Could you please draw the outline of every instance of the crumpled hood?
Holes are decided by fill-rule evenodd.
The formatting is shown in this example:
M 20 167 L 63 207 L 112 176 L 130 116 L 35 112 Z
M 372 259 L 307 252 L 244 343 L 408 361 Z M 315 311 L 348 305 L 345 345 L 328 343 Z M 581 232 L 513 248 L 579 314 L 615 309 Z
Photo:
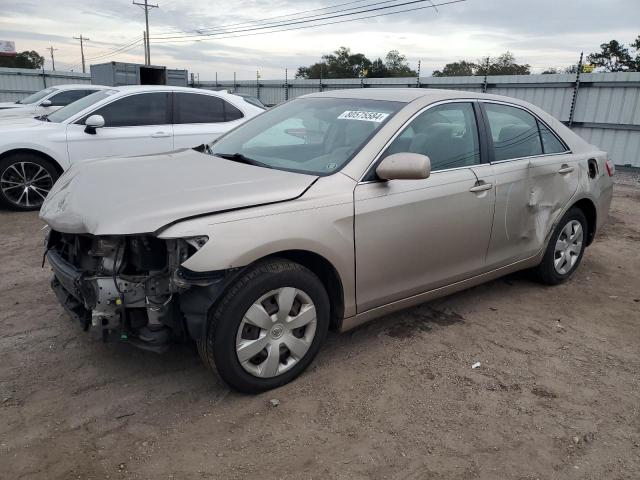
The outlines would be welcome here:
M 120 158 L 107 158 L 76 163 L 57 181 L 41 208 L 40 217 L 55 230 L 68 233 L 85 233 L 97 235 L 114 235 L 150 233 L 176 221 L 193 216 L 293 199 L 301 195 L 318 177 L 248 165 L 201 153 L 188 149 L 163 154 Z

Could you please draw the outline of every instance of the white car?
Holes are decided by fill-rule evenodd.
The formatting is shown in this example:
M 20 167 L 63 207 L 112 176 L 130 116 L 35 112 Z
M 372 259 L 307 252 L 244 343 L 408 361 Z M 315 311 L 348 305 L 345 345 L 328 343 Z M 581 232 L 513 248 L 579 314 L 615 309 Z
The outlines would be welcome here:
M 75 162 L 102 157 L 154 154 L 198 146 L 209 142 L 264 110 L 233 94 L 183 87 L 161 86 L 122 86 L 99 91 L 70 104 L 47 116 L 0 121 L 0 204 L 13 209 L 22 210 L 38 209 L 59 175 Z
M 67 85 L 58 85 L 44 89 L 16 102 L 0 102 L 0 120 L 40 116 L 50 114 L 59 109 L 82 98 L 101 90 L 111 88 L 106 86 L 86 84 L 71 84 Z

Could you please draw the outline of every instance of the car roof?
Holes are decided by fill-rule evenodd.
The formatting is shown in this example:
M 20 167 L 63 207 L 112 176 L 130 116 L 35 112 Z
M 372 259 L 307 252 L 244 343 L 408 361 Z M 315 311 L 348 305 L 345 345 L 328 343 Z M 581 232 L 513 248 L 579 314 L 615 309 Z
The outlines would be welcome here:
M 89 89 L 87 88 L 94 89 L 109 89 L 110 87 L 102 85 L 98 85 L 86 83 L 84 84 L 70 84 L 52 85 L 46 88 L 54 88 L 58 90 L 70 90 Z
M 173 91 L 196 92 L 223 95 L 232 95 L 225 91 L 217 91 L 188 87 L 165 85 L 123 85 L 125 86 L 110 87 L 111 89 L 123 92 L 141 91 L 166 91 L 168 90 Z
M 362 88 L 328 91 L 309 94 L 302 96 L 305 98 L 342 98 L 393 101 L 407 103 L 420 99 L 425 99 L 431 103 L 448 100 L 461 99 L 479 99 L 503 101 L 516 104 L 527 104 L 514 98 L 497 95 L 457 90 L 452 90 L 428 88 L 404 88 Z

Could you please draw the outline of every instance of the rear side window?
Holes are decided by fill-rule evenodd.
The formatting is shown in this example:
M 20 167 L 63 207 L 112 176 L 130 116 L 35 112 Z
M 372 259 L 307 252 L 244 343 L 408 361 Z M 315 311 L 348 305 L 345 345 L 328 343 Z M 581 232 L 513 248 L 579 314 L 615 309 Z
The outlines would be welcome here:
M 432 171 L 475 165 L 480 163 L 480 155 L 477 126 L 473 107 L 471 103 L 455 102 L 428 109 L 413 120 L 406 128 L 389 146 L 384 156 L 402 152 L 408 152 L 426 155 L 430 158 Z
M 543 150 L 545 154 L 553 154 L 566 152 L 567 150 L 566 146 L 542 123 L 538 121 L 538 124 L 542 141 Z
M 174 95 L 174 124 L 215 123 L 237 120 L 243 116 L 241 111 L 221 98 L 211 95 L 196 94 L 177 92 Z
M 76 101 L 88 95 L 87 91 L 83 90 L 67 90 L 53 95 L 49 99 L 51 102 L 51 106 L 65 106 Z
M 88 116 L 93 115 L 102 115 L 105 120 L 105 127 L 115 127 L 169 124 L 169 92 L 154 92 L 152 93 L 145 93 L 128 96 L 117 100 L 89 114 L 79 122 L 83 124 Z
M 536 118 L 528 112 L 518 108 L 505 105 L 486 103 L 484 105 L 488 120 L 494 147 L 496 161 L 506 160 L 539 155 L 543 154 L 542 144 Z

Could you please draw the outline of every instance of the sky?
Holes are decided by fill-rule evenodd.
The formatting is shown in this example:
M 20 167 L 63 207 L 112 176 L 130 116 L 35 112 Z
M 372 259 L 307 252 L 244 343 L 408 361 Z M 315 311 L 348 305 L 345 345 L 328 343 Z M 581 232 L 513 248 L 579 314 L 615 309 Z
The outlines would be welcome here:
M 629 45 L 640 33 L 640 0 L 473 0 L 405 13 L 314 28 L 239 37 L 240 33 L 220 35 L 222 31 L 255 29 L 249 22 L 273 22 L 292 21 L 290 17 L 265 20 L 269 18 L 348 3 L 333 10 L 362 7 L 380 0 L 353 2 L 343 0 L 150 0 L 160 6 L 149 11 L 152 64 L 187 69 L 204 80 L 231 79 L 235 71 L 238 79 L 255 79 L 257 71 L 262 79 L 284 78 L 286 68 L 291 79 L 298 67 L 319 61 L 321 56 L 343 46 L 372 58 L 383 57 L 390 50 L 397 50 L 404 54 L 413 68 L 421 61 L 421 75 L 425 76 L 449 62 L 464 59 L 472 61 L 487 55 L 496 56 L 508 50 L 514 54 L 518 62 L 531 64 L 533 73 L 539 73 L 549 67 L 563 68 L 576 63 L 581 51 L 587 53 L 599 51 L 599 44 L 615 39 Z M 51 69 L 48 47 L 53 46 L 57 70 L 81 71 L 79 42 L 72 38 L 81 34 L 91 39 L 85 43 L 86 64 L 114 61 L 144 63 L 142 43 L 122 52 L 110 53 L 116 48 L 141 39 L 144 28 L 144 11 L 129 0 L 22 0 L 18 1 L 0 0 L 0 40 L 15 40 L 17 51 L 35 50 L 46 58 L 45 69 Z M 170 39 L 166 37 L 194 34 L 197 30 L 217 28 L 218 35 L 196 38 Z M 412 0 L 397 0 L 375 5 L 379 7 Z M 406 8 L 429 5 L 428 1 L 401 7 Z M 368 13 L 372 14 L 400 10 L 396 8 Z M 316 15 L 332 11 L 323 10 L 305 14 Z M 432 0 L 437 5 L 447 0 Z

